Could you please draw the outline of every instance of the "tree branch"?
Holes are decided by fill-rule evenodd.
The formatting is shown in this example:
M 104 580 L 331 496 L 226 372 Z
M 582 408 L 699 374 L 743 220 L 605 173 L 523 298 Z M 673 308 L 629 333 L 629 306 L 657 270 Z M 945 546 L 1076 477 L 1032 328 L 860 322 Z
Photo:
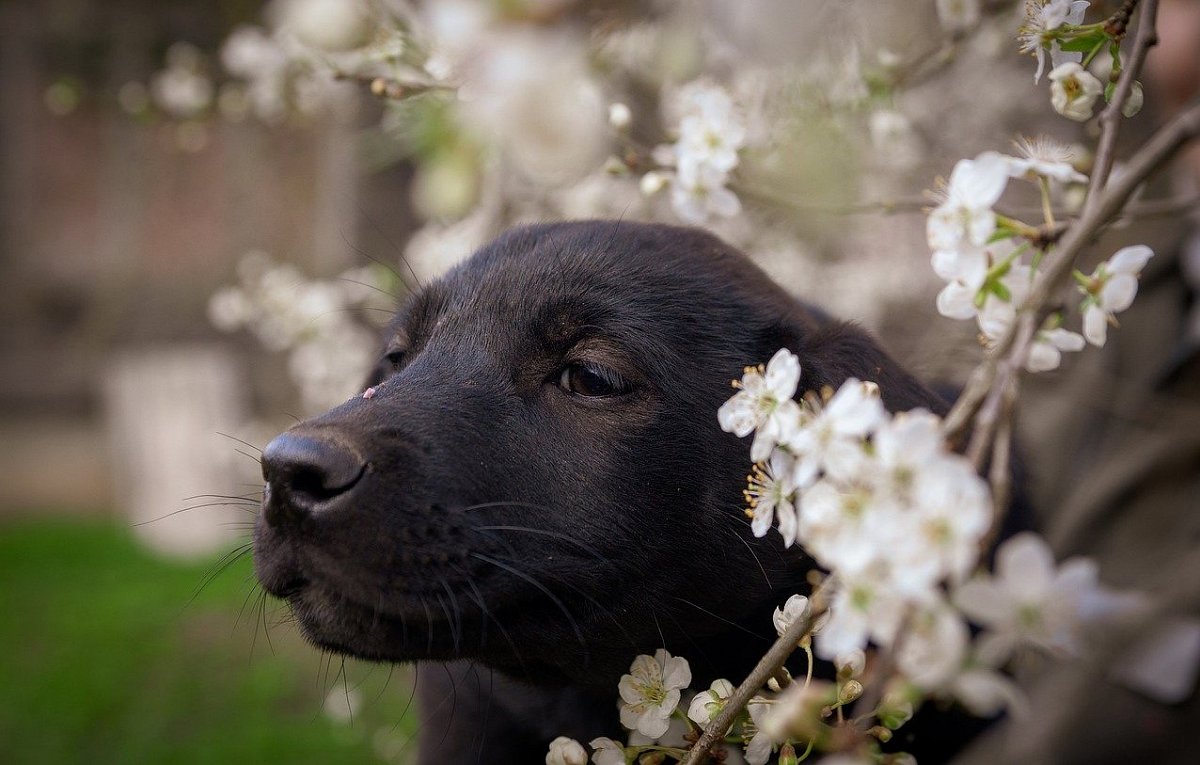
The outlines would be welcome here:
M 1107 181 L 1113 164 L 1116 140 L 1123 115 L 1122 111 L 1132 91 L 1133 85 L 1142 67 L 1149 48 L 1157 43 L 1156 22 L 1158 0 L 1145 0 L 1140 13 L 1136 35 L 1129 61 L 1123 68 L 1111 101 L 1100 117 L 1101 132 L 1084 209 L 1085 214 L 1099 203 L 1099 196 Z
M 1020 313 L 1031 313 L 1038 319 L 1050 300 L 1067 282 L 1076 259 L 1103 225 L 1116 216 L 1141 183 L 1173 156 L 1186 143 L 1200 135 L 1200 99 L 1197 99 L 1157 132 L 1129 161 L 1118 179 L 1097 194 L 1096 200 L 1063 235 L 1058 245 L 1047 257 L 1045 271 L 1019 309 Z M 944 434 L 948 439 L 956 442 L 979 410 L 996 380 L 1001 361 L 1007 359 L 1011 366 L 1020 367 L 1025 358 L 1017 354 L 1026 353 L 1038 321 L 1016 321 L 989 355 L 976 369 L 963 392 L 945 419 Z
M 710 722 L 697 742 L 689 751 L 681 765 L 699 765 L 718 741 L 722 739 L 750 700 L 783 666 L 788 658 L 795 652 L 801 639 L 809 634 L 815 621 L 826 609 L 823 587 L 817 589 L 810 599 L 810 609 L 807 617 L 794 620 L 758 663 L 744 682 L 739 685 L 716 717 Z

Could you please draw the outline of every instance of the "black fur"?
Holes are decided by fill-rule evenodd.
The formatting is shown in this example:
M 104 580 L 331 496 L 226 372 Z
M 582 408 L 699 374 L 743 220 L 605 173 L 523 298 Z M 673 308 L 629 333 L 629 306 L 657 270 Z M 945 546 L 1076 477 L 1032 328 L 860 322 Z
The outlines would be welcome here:
M 719 676 L 740 680 L 775 637 L 769 614 L 791 594 L 805 591 L 812 562 L 796 549 L 785 551 L 776 532 L 754 539 L 742 508 L 749 443 L 719 430 L 716 413 L 745 365 L 765 361 L 782 346 L 802 359 L 802 390 L 838 385 L 850 375 L 879 382 L 888 409 L 945 408 L 945 402 L 886 355 L 865 333 L 797 303 L 738 252 L 697 229 L 614 222 L 578 222 L 524 227 L 507 233 L 407 302 L 392 324 L 372 392 L 291 429 L 266 449 L 267 497 L 255 534 L 255 569 L 267 590 L 288 600 L 306 637 L 322 647 L 372 660 L 421 663 L 422 762 L 540 762 L 553 736 L 619 736 L 616 684 L 635 656 L 662 646 L 690 660 L 697 689 Z M 563 367 L 583 360 L 613 370 L 633 386 L 626 394 L 604 398 L 584 398 L 560 387 Z

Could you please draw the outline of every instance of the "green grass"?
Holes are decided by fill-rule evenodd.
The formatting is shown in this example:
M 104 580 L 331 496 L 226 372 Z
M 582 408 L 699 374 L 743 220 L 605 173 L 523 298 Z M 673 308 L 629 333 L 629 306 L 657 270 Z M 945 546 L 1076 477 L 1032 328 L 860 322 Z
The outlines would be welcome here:
M 277 624 L 284 612 L 270 605 L 261 620 L 248 556 L 243 557 L 205 583 L 218 561 L 193 566 L 165 562 L 141 548 L 127 529 L 115 523 L 40 521 L 0 525 L 0 761 L 7 763 L 173 763 L 355 763 L 406 762 L 414 750 L 404 745 L 414 726 L 407 672 L 351 663 L 325 659 L 300 640 L 293 624 Z M 352 722 L 338 722 L 323 712 L 328 694 L 344 692 L 344 676 L 361 702 Z M 269 645 L 263 623 L 271 623 Z

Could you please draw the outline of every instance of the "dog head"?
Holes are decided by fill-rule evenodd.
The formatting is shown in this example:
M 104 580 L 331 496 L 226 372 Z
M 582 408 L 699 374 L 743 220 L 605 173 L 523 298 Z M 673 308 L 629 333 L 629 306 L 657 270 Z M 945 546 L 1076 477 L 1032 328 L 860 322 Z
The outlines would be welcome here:
M 267 489 L 255 534 L 256 573 L 269 592 L 287 599 L 307 637 L 323 647 L 366 658 L 393 661 L 471 658 L 523 678 L 611 687 L 633 656 L 663 645 L 698 646 L 720 665 L 721 651 L 704 651 L 723 635 L 763 621 L 747 618 L 803 589 L 811 561 L 794 549 L 785 553 L 776 533 L 759 540 L 750 535 L 743 500 L 749 443 L 721 431 L 715 415 L 743 368 L 787 346 L 802 359 L 801 389 L 835 386 L 851 375 L 879 382 L 888 408 L 939 407 L 938 399 L 883 354 L 866 335 L 797 303 L 738 252 L 699 230 L 616 222 L 581 222 L 527 227 L 509 232 L 409 300 L 392 321 L 369 391 L 276 437 L 263 453 Z M 773 633 L 750 645 L 761 652 Z

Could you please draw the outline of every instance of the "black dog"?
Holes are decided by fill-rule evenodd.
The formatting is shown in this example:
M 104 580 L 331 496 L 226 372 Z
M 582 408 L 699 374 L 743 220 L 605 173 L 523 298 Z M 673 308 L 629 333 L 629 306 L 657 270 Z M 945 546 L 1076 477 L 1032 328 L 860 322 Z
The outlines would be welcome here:
M 323 648 L 384 662 L 442 662 L 421 665 L 422 762 L 540 763 L 553 736 L 617 736 L 617 682 L 635 656 L 663 647 L 690 660 L 697 689 L 718 676 L 740 681 L 775 637 L 769 614 L 792 593 L 805 592 L 812 562 L 795 549 L 784 551 L 777 533 L 754 539 L 742 510 L 749 442 L 720 431 L 716 414 L 745 365 L 766 360 L 782 346 L 800 355 L 804 391 L 837 386 L 849 376 L 878 382 L 888 409 L 945 408 L 942 400 L 893 361 L 864 333 L 796 302 L 739 253 L 711 236 L 692 229 L 614 222 L 580 222 L 526 227 L 509 232 L 412 298 L 393 320 L 372 390 L 275 438 L 264 452 L 265 498 L 255 533 L 255 568 L 265 589 L 289 602 L 306 636 Z

